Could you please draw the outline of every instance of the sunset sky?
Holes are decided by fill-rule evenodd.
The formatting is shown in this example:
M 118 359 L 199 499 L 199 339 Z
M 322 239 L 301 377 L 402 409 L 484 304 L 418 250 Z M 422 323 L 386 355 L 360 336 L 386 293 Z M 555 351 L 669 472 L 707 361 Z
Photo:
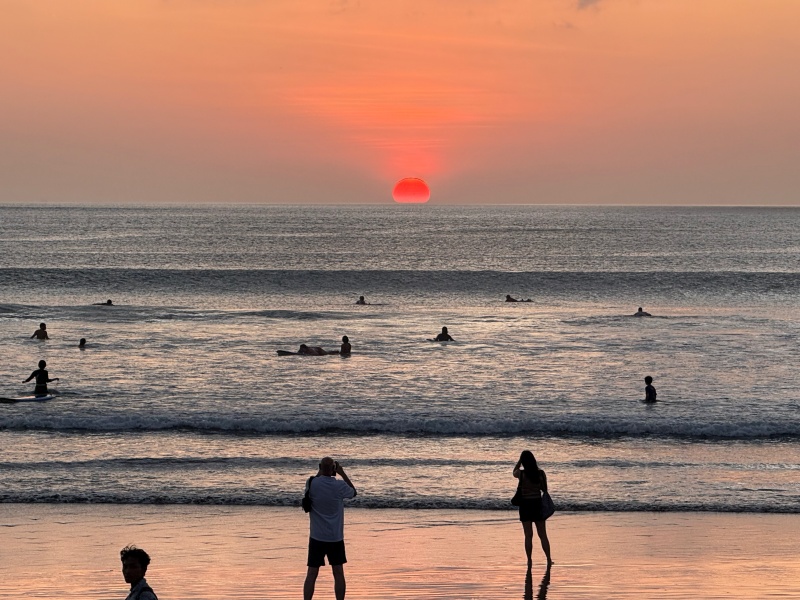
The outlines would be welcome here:
M 392 203 L 392 186 L 403 177 L 422 177 L 431 187 L 431 204 L 800 204 L 800 0 L 0 0 L 0 202 L 139 202 Z

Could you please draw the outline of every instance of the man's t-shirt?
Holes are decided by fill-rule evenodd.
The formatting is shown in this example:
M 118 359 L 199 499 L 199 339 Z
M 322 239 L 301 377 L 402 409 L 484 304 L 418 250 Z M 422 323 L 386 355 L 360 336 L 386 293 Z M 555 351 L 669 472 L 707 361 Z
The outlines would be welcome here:
M 343 500 L 353 498 L 356 494 L 355 490 L 343 481 L 329 476 L 319 476 L 312 479 L 309 495 L 312 505 L 310 516 L 310 537 L 316 540 L 326 542 L 337 542 L 344 539 L 344 507 Z

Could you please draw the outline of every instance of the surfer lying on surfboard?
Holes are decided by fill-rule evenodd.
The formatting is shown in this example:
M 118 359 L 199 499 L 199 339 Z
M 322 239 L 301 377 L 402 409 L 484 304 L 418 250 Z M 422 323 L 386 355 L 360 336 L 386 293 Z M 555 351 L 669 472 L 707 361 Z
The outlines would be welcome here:
M 46 361 L 40 360 L 38 364 L 39 369 L 32 372 L 31 375 L 22 383 L 26 383 L 35 378 L 36 384 L 34 391 L 34 396 L 47 396 L 48 392 L 47 383 L 60 380 L 58 378 L 50 379 L 47 369 L 45 371 Z
M 298 354 L 303 355 L 312 355 L 316 356 L 332 354 L 338 354 L 338 351 L 327 351 L 320 347 L 316 347 L 308 346 L 305 344 L 301 344 L 298 351 Z

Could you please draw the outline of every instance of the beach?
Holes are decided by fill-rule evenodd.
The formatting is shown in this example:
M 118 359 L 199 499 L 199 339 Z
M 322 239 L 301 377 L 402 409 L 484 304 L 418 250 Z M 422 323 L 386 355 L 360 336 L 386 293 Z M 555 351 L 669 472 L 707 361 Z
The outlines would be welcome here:
M 533 569 L 527 583 L 521 528 L 513 511 L 347 509 L 346 516 L 348 598 L 372 599 L 401 598 L 475 599 L 546 598 L 553 600 L 580 598 L 706 598 L 796 598 L 800 593 L 800 563 L 797 559 L 800 519 L 795 515 L 689 513 L 557 513 L 548 523 L 555 564 L 547 580 L 544 559 L 535 541 Z M 119 550 L 131 542 L 146 549 L 153 559 L 146 578 L 163 600 L 234 598 L 300 598 L 305 570 L 308 518 L 299 508 L 124 505 L 38 505 L 0 504 L 0 527 L 4 576 L 0 582 L 0 598 L 124 598 L 127 592 L 120 573 Z M 333 598 L 331 571 L 324 567 L 319 577 L 315 598 Z

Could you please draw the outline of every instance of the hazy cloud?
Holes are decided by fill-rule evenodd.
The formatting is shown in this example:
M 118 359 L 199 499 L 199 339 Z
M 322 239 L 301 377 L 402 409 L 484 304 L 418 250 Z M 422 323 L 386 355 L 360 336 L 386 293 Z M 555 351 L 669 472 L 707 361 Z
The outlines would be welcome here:
M 599 5 L 602 0 L 578 0 L 577 5 L 578 10 L 584 10 L 596 5 Z

